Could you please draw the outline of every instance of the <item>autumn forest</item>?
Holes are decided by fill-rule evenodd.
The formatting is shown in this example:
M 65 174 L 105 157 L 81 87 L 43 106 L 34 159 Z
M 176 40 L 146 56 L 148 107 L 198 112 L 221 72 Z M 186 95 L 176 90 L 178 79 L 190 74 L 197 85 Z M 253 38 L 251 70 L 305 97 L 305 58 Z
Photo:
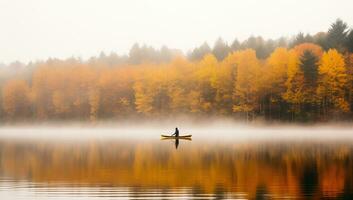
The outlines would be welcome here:
M 0 119 L 5 122 L 22 121 L 71 120 L 94 121 L 108 119 L 151 118 L 183 116 L 200 117 L 228 117 L 241 120 L 252 121 L 259 119 L 295 122 L 353 120 L 353 30 L 339 18 L 325 31 L 313 35 L 300 33 L 292 38 L 266 39 L 252 36 L 243 41 L 235 40 L 229 44 L 219 38 L 212 48 L 206 43 L 190 51 L 185 55 L 179 50 L 163 47 L 157 50 L 149 46 L 136 44 L 131 49 L 128 55 L 122 56 L 112 53 L 108 55 L 104 53 L 86 60 L 78 58 L 60 59 L 51 59 L 24 64 L 17 62 L 0 66 Z

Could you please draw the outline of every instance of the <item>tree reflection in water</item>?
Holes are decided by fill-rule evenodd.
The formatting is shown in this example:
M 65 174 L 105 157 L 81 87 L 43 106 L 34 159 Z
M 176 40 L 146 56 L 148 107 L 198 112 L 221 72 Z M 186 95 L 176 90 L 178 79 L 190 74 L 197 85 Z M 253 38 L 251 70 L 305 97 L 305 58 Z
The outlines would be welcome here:
M 193 196 L 200 196 L 212 193 L 214 198 L 223 198 L 235 195 L 252 199 L 266 199 L 272 197 L 304 198 L 308 199 L 333 198 L 342 198 L 351 199 L 353 192 L 353 145 L 343 142 L 334 144 L 314 142 L 301 143 L 297 142 L 226 142 L 222 143 L 200 142 L 183 142 L 182 147 L 176 151 L 169 147 L 171 143 L 162 141 L 123 140 L 115 141 L 96 140 L 76 142 L 0 140 L 0 179 L 25 180 L 36 183 L 47 183 L 54 186 L 59 183 L 66 183 L 71 185 L 102 186 L 108 185 L 114 187 L 130 187 L 138 189 L 151 188 L 159 188 L 161 192 L 180 191 L 180 188 L 189 188 L 188 192 Z M 173 140 L 176 149 L 180 140 Z

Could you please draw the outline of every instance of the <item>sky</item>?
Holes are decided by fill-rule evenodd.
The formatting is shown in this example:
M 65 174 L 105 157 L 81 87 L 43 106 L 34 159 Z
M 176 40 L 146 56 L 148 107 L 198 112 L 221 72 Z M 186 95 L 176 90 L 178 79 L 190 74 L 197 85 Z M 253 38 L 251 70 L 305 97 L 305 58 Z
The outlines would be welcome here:
M 159 49 L 163 44 L 171 48 L 180 49 L 185 52 L 207 41 L 211 46 L 220 36 L 230 44 L 235 38 L 242 40 L 250 36 L 262 36 L 266 38 L 290 37 L 299 32 L 309 33 L 313 34 L 320 31 L 326 31 L 330 25 L 339 17 L 353 27 L 353 0 L 218 0 L 65 0 L 0 0 L 0 63 L 8 63 L 18 60 L 24 62 L 44 60 L 50 57 L 57 58 L 79 57 L 86 59 L 92 56 L 97 56 L 102 50 L 106 53 L 115 52 L 119 54 L 127 54 L 134 43 L 147 44 Z

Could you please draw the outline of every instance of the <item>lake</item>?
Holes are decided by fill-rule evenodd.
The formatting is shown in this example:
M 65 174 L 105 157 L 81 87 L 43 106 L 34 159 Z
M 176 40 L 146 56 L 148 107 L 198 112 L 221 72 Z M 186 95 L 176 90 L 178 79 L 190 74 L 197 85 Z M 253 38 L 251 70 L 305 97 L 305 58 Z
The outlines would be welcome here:
M 193 135 L 192 140 L 160 140 L 160 134 L 168 132 L 166 128 L 131 129 L 97 128 L 72 129 L 64 128 L 1 128 L 0 133 L 0 199 L 107 199 L 353 199 L 353 129 L 317 128 L 280 128 L 276 129 L 262 128 L 228 128 L 221 129 L 188 128 L 187 133 Z

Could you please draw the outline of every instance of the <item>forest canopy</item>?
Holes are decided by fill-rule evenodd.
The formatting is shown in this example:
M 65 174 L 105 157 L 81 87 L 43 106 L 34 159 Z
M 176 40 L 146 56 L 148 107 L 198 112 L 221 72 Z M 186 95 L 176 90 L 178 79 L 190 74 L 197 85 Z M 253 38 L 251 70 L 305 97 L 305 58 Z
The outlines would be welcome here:
M 0 66 L 0 117 L 2 121 L 82 120 L 125 119 L 135 117 L 143 118 L 185 115 L 198 117 L 215 116 L 231 117 L 250 121 L 259 118 L 270 120 L 293 121 L 310 121 L 351 120 L 353 115 L 353 31 L 343 20 L 337 19 L 326 32 L 320 32 L 314 35 L 299 33 L 292 39 L 280 38 L 275 40 L 252 36 L 244 41 L 234 40 L 230 45 L 220 37 L 211 48 L 206 42 L 185 54 L 178 50 L 163 46 L 160 50 L 144 45 L 134 44 L 128 55 L 107 54 L 103 53 L 84 61 L 78 58 L 70 58 L 65 60 L 53 59 L 25 64 L 18 62 Z

